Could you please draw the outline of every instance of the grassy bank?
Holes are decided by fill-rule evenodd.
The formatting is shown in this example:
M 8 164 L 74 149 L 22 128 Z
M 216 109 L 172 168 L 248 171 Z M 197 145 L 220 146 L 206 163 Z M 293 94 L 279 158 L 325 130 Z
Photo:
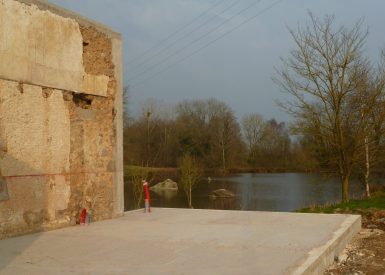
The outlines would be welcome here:
M 169 178 L 175 181 L 176 180 L 178 179 L 178 169 L 176 168 L 167 168 L 169 167 L 162 168 L 152 167 L 132 166 L 125 166 L 124 172 L 126 177 L 129 178 L 133 176 L 137 176 L 140 175 L 144 178 L 146 178 L 150 183 L 156 182 L 163 181 Z
M 289 168 L 285 167 L 232 167 L 228 169 L 228 173 L 230 174 L 249 173 L 306 173 L 317 172 L 315 171 L 305 170 Z
M 310 207 L 297 210 L 296 212 L 309 213 L 353 213 L 357 211 L 360 213 L 363 211 L 381 210 L 385 210 L 385 191 L 379 191 L 374 193 L 371 198 L 361 199 L 353 199 L 346 203 L 340 203 L 328 205 L 321 206 L 317 205 L 310 206 Z
M 350 200 L 349 202 L 345 203 L 340 203 L 322 206 L 316 205 L 311 206 L 307 208 L 303 208 L 296 211 L 302 213 L 327 213 L 350 214 L 358 214 L 362 216 L 362 226 L 365 228 L 377 228 L 385 230 L 385 190 L 381 190 L 373 193 L 371 198 L 359 199 Z

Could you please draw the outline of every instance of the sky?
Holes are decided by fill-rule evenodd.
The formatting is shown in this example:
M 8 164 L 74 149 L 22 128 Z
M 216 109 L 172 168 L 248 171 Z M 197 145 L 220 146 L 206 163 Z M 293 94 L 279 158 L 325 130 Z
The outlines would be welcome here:
M 275 118 L 280 121 L 291 121 L 290 116 L 282 111 L 275 102 L 289 99 L 272 80 L 281 64 L 280 57 L 286 58 L 295 46 L 288 32 L 288 27 L 294 28 L 307 22 L 309 11 L 318 16 L 335 15 L 337 24 L 343 24 L 348 27 L 360 19 L 364 19 L 364 23 L 369 29 L 369 35 L 365 47 L 365 52 L 370 59 L 375 62 L 381 49 L 385 47 L 385 1 L 380 0 L 242 0 L 61 0 L 48 0 L 53 3 L 105 24 L 122 35 L 123 48 L 124 84 L 130 89 L 129 107 L 132 114 L 137 115 L 148 98 L 154 99 L 165 104 L 174 104 L 184 100 L 215 98 L 224 102 L 232 108 L 238 118 L 249 113 L 258 113 L 267 119 Z

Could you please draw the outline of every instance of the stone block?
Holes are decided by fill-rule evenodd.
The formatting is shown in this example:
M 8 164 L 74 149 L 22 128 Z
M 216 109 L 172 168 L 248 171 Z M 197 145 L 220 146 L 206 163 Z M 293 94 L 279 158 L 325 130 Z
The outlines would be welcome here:
M 107 96 L 107 91 L 109 79 L 109 77 L 104 75 L 97 75 L 85 74 L 83 77 L 83 86 L 82 91 L 86 92 L 85 93 L 102 96 Z

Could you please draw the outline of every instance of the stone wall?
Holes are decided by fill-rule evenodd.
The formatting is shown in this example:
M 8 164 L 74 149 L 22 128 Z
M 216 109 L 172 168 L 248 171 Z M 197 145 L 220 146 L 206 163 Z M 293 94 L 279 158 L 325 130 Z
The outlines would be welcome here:
M 39 0 L 0 0 L 0 186 L 0 238 L 76 224 L 83 208 L 93 209 L 94 220 L 107 219 L 123 213 L 122 117 L 121 41 L 120 35 L 79 16 Z

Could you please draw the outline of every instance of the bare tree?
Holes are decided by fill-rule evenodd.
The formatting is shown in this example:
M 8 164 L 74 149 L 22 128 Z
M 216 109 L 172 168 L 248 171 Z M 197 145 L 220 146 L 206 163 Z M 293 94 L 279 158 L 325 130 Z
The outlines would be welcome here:
M 249 162 L 255 162 L 257 156 L 258 146 L 262 139 L 265 127 L 265 123 L 263 118 L 260 114 L 254 113 L 246 115 L 242 118 L 242 129 L 243 135 L 248 147 L 249 157 Z
M 227 169 L 230 164 L 232 154 L 233 154 L 236 147 L 237 143 L 240 139 L 239 133 L 240 131 L 238 123 L 231 109 L 227 108 L 222 112 L 217 114 L 211 119 L 209 124 L 210 128 L 212 149 L 212 153 L 214 158 L 220 160 L 221 165 L 223 173 L 226 173 Z
M 385 131 L 385 125 L 384 116 L 385 114 L 383 93 L 384 89 L 385 81 L 384 67 L 382 62 L 376 70 L 368 64 L 364 64 L 355 78 L 357 89 L 357 93 L 349 105 L 353 116 L 358 114 L 361 120 L 365 120 L 365 130 L 360 137 L 356 137 L 361 139 L 364 146 L 361 159 L 362 159 L 361 164 L 358 169 L 359 177 L 363 183 L 367 197 L 371 197 L 370 190 L 369 179 L 371 168 L 374 165 L 379 161 L 380 153 L 382 146 L 382 141 Z
M 201 176 L 201 170 L 199 166 L 196 161 L 190 154 L 186 153 L 187 154 L 184 154 L 182 159 L 180 162 L 179 167 L 181 176 L 180 177 L 180 182 L 183 187 L 184 192 L 185 191 L 188 201 L 189 207 L 193 209 L 192 202 L 192 191 Z
M 177 117 L 176 122 L 176 129 L 178 136 L 180 147 L 181 153 L 190 153 L 195 156 L 202 158 L 208 155 L 210 150 L 209 139 L 208 126 L 209 116 L 208 112 L 207 101 L 203 100 L 199 100 L 187 101 L 187 100 L 178 104 L 176 108 Z
M 221 168 L 224 172 L 241 150 L 239 149 L 241 142 L 239 125 L 230 107 L 224 103 L 214 99 L 205 100 L 185 101 L 179 104 L 177 108 L 179 127 L 180 125 L 180 138 L 183 152 L 189 152 L 194 155 L 206 159 L 206 165 L 212 168 Z
M 142 155 L 142 165 L 149 166 L 155 166 L 171 164 L 176 165 L 176 161 L 172 162 L 169 157 L 172 146 L 172 142 L 171 129 L 175 115 L 174 106 L 152 98 L 148 98 L 142 105 L 142 114 L 133 125 L 137 128 L 137 137 L 138 146 L 141 147 Z
M 134 201 L 134 205 L 135 209 L 137 209 L 141 208 L 141 205 L 143 201 L 144 190 L 143 189 L 143 180 L 148 180 L 148 174 L 149 176 L 148 168 L 144 167 L 138 167 L 134 169 L 127 175 L 129 181 L 132 185 L 132 192 Z
M 129 105 L 130 101 L 130 93 L 129 86 L 125 86 L 123 90 L 123 119 L 124 129 L 128 128 L 132 119 L 131 117 Z
M 297 31 L 289 30 L 296 44 L 296 49 L 292 51 L 290 57 L 282 60 L 283 68 L 278 71 L 279 76 L 276 80 L 283 90 L 294 97 L 294 101 L 283 103 L 282 106 L 297 119 L 297 131 L 302 134 L 314 136 L 323 152 L 327 152 L 324 156 L 333 172 L 338 173 L 341 180 L 342 198 L 345 202 L 349 200 L 349 180 L 363 150 L 365 142 L 365 133 L 368 133 L 368 115 L 370 111 L 369 104 L 361 104 L 353 105 L 359 96 L 358 79 L 365 63 L 362 52 L 363 46 L 368 32 L 362 28 L 362 19 L 350 28 L 342 26 L 335 28 L 334 23 L 334 17 L 328 16 L 321 20 L 310 14 L 310 22 L 304 28 L 298 27 Z M 366 93 L 366 101 L 373 102 L 372 97 L 378 96 Z M 353 106 L 357 108 L 358 113 L 351 110 Z
M 288 130 L 284 122 L 280 122 L 278 123 L 274 118 L 265 122 L 265 125 L 263 133 L 263 137 L 260 142 L 259 147 L 263 158 L 266 164 L 270 166 L 275 166 L 286 167 L 287 165 L 290 152 L 290 146 L 291 142 L 289 136 Z

